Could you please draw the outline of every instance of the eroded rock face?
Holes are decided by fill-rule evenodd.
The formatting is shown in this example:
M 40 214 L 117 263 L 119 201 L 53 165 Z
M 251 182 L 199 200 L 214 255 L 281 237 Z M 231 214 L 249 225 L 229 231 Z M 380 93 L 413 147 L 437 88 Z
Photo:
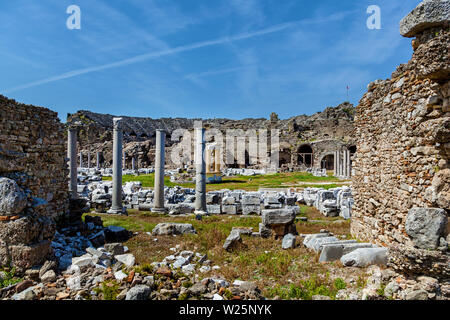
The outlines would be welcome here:
M 434 176 L 430 187 L 427 188 L 425 192 L 425 198 L 429 201 L 435 206 L 442 208 L 450 208 L 450 169 L 445 169 L 436 173 L 436 175 Z
M 423 31 L 427 29 L 439 26 L 448 26 L 450 21 L 450 0 L 425 0 L 418 5 L 413 11 L 401 20 L 400 25 L 400 35 L 407 37 L 413 37 L 419 34 Z
M 0 177 L 0 215 L 14 215 L 18 214 L 26 207 L 27 203 L 27 197 L 25 193 L 18 185 L 14 180 L 2 177 Z

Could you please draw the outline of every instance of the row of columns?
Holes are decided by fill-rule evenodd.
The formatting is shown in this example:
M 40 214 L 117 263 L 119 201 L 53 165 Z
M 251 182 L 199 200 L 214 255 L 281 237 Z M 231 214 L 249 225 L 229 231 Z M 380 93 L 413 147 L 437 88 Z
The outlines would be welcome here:
M 122 118 L 113 118 L 113 186 L 112 205 L 108 213 L 118 214 L 127 213 L 122 204 L 122 175 L 124 155 L 123 150 L 123 132 L 121 126 L 121 122 Z M 196 175 L 196 187 L 195 214 L 207 214 L 206 199 L 206 165 L 204 157 L 205 151 L 205 129 L 201 127 L 195 129 L 196 144 L 195 153 Z M 165 132 L 162 130 L 156 130 L 156 137 L 155 177 L 154 190 L 154 206 L 153 211 L 158 212 L 165 212 L 164 201 L 164 176 L 165 154 Z M 76 162 L 77 134 L 75 128 L 70 128 L 68 135 L 68 152 L 70 177 L 69 186 L 70 195 L 72 199 L 77 199 L 77 160 Z M 218 156 L 219 152 L 217 150 L 214 157 L 215 161 L 215 169 L 220 171 L 220 159 Z M 99 164 L 99 154 L 97 154 L 97 167 Z
M 100 169 L 100 160 L 101 152 L 97 152 L 96 155 L 96 168 L 99 169 Z M 90 169 L 91 167 L 91 154 L 92 153 L 88 152 L 87 156 L 87 168 Z M 126 169 L 126 165 L 125 162 L 126 158 L 126 154 L 123 150 L 123 155 L 122 159 L 123 169 Z M 79 154 L 79 159 L 80 167 L 83 167 L 83 154 L 81 151 Z M 132 170 L 135 171 L 136 169 L 136 161 L 135 157 L 132 157 Z
M 347 179 L 351 177 L 351 157 L 350 150 L 346 149 L 342 150 L 335 151 L 334 156 L 334 174 L 336 177 L 343 178 Z
M 205 158 L 206 164 L 206 173 L 220 173 L 221 171 L 221 158 L 220 151 L 221 151 L 217 145 L 214 144 L 206 146 L 206 151 Z
M 99 169 L 100 169 L 100 160 L 101 152 L 97 152 L 96 155 L 96 168 Z M 92 153 L 88 152 L 87 157 L 87 168 L 90 169 L 91 167 L 91 154 Z M 83 167 L 83 154 L 81 151 L 79 154 L 79 159 L 80 167 Z M 76 130 L 74 129 L 72 130 L 75 130 L 75 137 L 76 135 Z M 75 149 L 76 147 L 76 141 L 75 143 Z M 70 131 L 72 129 L 69 129 L 69 133 Z M 75 138 L 76 140 L 76 137 Z M 69 142 L 70 144 L 70 141 Z

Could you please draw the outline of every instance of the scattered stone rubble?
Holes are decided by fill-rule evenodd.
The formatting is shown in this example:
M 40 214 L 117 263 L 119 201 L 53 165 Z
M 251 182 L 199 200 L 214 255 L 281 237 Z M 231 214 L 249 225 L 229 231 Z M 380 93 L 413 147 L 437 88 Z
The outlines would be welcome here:
M 180 244 L 170 249 L 173 253 L 165 258 L 160 262 L 154 262 L 148 267 L 142 268 L 136 265 L 134 255 L 126 252 L 129 250 L 120 243 L 105 243 L 95 248 L 87 235 L 83 236 L 78 232 L 75 236 L 64 235 L 69 234 L 74 230 L 62 230 L 65 234 L 57 233 L 52 245 L 55 251 L 56 259 L 47 261 L 40 267 L 27 270 L 24 280 L 17 284 L 0 289 L 0 299 L 27 300 L 96 300 L 108 298 L 105 288 L 114 288 L 114 297 L 108 296 L 119 300 L 148 300 L 186 299 L 190 298 L 220 300 L 263 299 L 261 292 L 255 284 L 251 282 L 236 280 L 231 284 L 219 276 L 215 276 L 203 278 L 202 274 L 209 272 L 217 273 L 219 266 L 212 266 L 206 255 L 186 250 L 180 250 Z M 87 229 L 93 234 L 105 231 L 97 219 L 91 217 L 86 225 Z

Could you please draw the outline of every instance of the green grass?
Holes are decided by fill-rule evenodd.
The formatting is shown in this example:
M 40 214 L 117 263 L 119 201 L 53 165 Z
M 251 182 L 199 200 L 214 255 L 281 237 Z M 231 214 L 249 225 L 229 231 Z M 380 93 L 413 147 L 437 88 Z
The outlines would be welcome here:
M 296 284 L 280 286 L 276 286 L 272 288 L 266 288 L 266 292 L 267 296 L 272 298 L 278 296 L 284 300 L 294 299 L 311 300 L 314 295 L 320 295 L 327 296 L 333 299 L 335 299 L 337 292 L 342 289 L 345 289 L 346 285 L 344 281 L 340 278 L 335 279 L 334 282 L 331 282 L 327 273 L 325 277 L 320 277 L 316 275 L 312 275 L 309 279 L 301 280 Z
M 94 290 L 97 294 L 98 295 L 102 294 L 103 296 L 103 300 L 116 300 L 117 296 L 119 293 L 119 284 L 118 284 L 114 281 L 108 281 L 101 283 L 100 287 L 95 288 Z
M 260 188 L 276 188 L 299 187 L 321 187 L 327 189 L 333 188 L 342 185 L 338 179 L 332 176 L 322 177 L 316 177 L 309 173 L 303 172 L 291 172 L 287 173 L 282 173 L 251 176 L 245 176 L 223 177 L 221 183 L 207 184 L 207 191 L 223 189 L 230 189 L 257 190 Z M 140 181 L 143 187 L 154 187 L 154 173 L 150 174 L 137 176 L 133 175 L 124 175 L 122 179 L 123 183 L 134 181 Z M 183 187 L 192 188 L 196 187 L 194 183 L 176 183 L 170 182 L 170 177 L 165 177 L 164 180 L 166 186 L 171 187 L 178 185 Z M 313 184 L 320 182 L 335 182 L 332 184 Z M 108 181 L 112 179 L 111 177 L 103 177 L 103 180 Z M 311 182 L 311 184 L 306 183 Z
M 258 232 L 258 225 L 261 221 L 261 216 L 240 216 L 218 215 L 206 216 L 200 221 L 193 216 L 173 216 L 153 214 L 149 212 L 141 212 L 137 210 L 128 210 L 128 216 L 123 216 L 89 213 L 101 217 L 105 226 L 114 225 L 120 226 L 137 233 L 130 239 L 125 244 L 135 256 L 137 264 L 134 271 L 144 276 L 154 273 L 151 262 L 160 261 L 165 257 L 174 253 L 169 249 L 180 244 L 180 250 L 190 250 L 203 254 L 207 254 L 207 259 L 221 267 L 218 272 L 228 281 L 239 279 L 245 281 L 255 281 L 259 288 L 263 289 L 263 295 L 269 298 L 277 295 L 284 299 L 311 299 L 313 295 L 319 294 L 328 296 L 334 299 L 337 291 L 347 286 L 344 280 L 331 278 L 328 274 L 336 274 L 335 270 L 343 268 L 333 263 L 325 264 L 317 263 L 318 255 L 311 252 L 303 247 L 299 246 L 294 249 L 286 250 L 281 249 L 281 239 L 267 239 L 242 235 L 242 244 L 230 252 L 224 250 L 222 246 L 233 227 L 246 227 Z M 323 223 L 296 222 L 296 226 L 299 233 L 316 233 L 325 228 L 338 235 L 349 235 L 349 222 L 324 224 L 333 218 L 323 217 L 314 207 L 300 206 L 302 214 L 311 219 L 319 217 L 324 219 Z M 198 233 L 174 236 L 151 236 L 145 233 L 152 231 L 155 225 L 164 222 L 191 223 Z M 107 287 L 100 285 L 99 292 L 106 297 L 113 299 L 116 292 L 113 286 Z M 357 277 L 360 271 L 349 270 L 353 277 Z M 203 277 L 213 276 L 217 271 L 211 271 Z M 154 274 L 156 286 L 158 276 Z M 192 282 L 191 278 L 186 276 L 186 280 Z M 361 275 L 359 283 L 364 282 Z M 190 286 L 188 281 L 184 286 Z M 190 298 L 186 296 L 181 298 Z

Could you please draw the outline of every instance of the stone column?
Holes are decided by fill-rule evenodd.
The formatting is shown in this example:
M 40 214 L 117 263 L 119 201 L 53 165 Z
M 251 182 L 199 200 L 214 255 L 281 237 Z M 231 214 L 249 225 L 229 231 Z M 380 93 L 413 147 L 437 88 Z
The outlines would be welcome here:
M 351 177 L 351 169 L 350 154 L 350 150 L 347 149 L 346 152 L 346 177 L 349 178 Z
M 347 166 L 348 175 L 349 179 L 352 175 L 351 170 L 351 157 L 350 150 L 347 150 L 348 154 L 347 159 L 348 157 L 348 168 Z
M 221 161 L 220 152 L 221 150 L 217 147 L 216 146 L 215 153 L 215 166 L 214 170 L 216 173 L 220 173 L 221 171 Z
M 99 171 L 100 167 L 100 152 L 97 152 L 96 155 L 96 162 L 97 168 Z
M 135 158 L 133 155 L 132 160 L 132 170 L 135 171 Z
M 337 167 L 336 169 L 337 161 L 337 152 L 335 151 L 333 155 L 334 155 L 333 160 L 334 160 L 333 171 L 333 175 L 336 176 L 337 172 Z
M 122 118 L 113 118 L 114 127 L 113 136 L 113 186 L 112 205 L 108 213 L 117 214 L 121 214 L 126 212 L 122 205 L 122 146 L 123 134 L 121 126 L 121 122 Z
M 341 150 L 337 150 L 339 151 L 336 151 L 336 177 L 339 177 L 341 174 Z
M 205 132 L 204 128 L 200 127 L 196 127 L 195 130 L 196 143 L 195 148 L 195 155 L 196 177 L 196 188 L 195 209 L 194 213 L 199 214 L 207 214 L 206 199 L 206 169 L 204 156 L 205 148 L 204 134 Z
M 80 157 L 79 162 L 79 167 L 82 168 L 83 166 L 83 158 L 81 150 L 79 156 Z
M 88 152 L 88 157 L 87 164 L 88 170 L 90 168 L 91 164 L 91 154 L 89 150 Z
M 342 153 L 343 153 L 342 170 L 342 172 L 341 175 L 344 179 L 346 175 L 346 150 L 344 149 Z
M 68 135 L 68 150 L 67 156 L 69 160 L 69 178 L 70 176 L 69 185 L 69 193 L 71 199 L 78 199 L 77 188 L 77 161 L 76 157 L 77 151 L 77 132 L 75 128 L 69 128 Z
M 154 203 L 153 212 L 165 212 L 166 210 L 164 206 L 164 177 L 165 155 L 165 131 L 159 128 L 156 132 L 156 146 L 155 163 L 155 167 L 154 196 Z
M 206 174 L 211 173 L 211 169 L 210 171 L 211 165 L 211 151 L 208 146 L 207 148 L 206 146 L 205 154 L 206 152 L 205 156 L 206 160 L 205 158 L 206 166 Z

